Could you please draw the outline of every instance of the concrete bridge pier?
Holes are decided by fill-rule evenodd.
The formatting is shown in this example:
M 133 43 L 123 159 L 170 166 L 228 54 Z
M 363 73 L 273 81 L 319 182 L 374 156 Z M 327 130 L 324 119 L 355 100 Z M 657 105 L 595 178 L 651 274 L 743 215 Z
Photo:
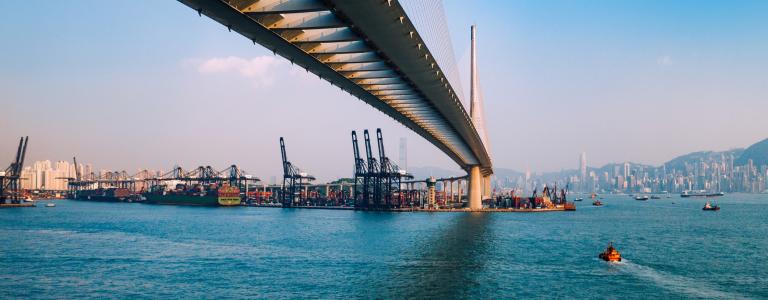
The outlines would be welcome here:
M 458 179 L 457 186 L 457 191 L 458 189 L 457 196 L 457 202 L 460 203 L 462 202 L 463 193 L 462 188 L 462 180 L 460 179 Z
M 491 199 L 492 197 L 491 183 L 491 179 L 490 175 L 486 175 L 488 176 L 483 176 L 483 192 L 482 199 Z
M 480 167 L 477 165 L 470 167 L 468 183 L 468 194 L 469 208 L 474 209 L 482 209 L 482 195 L 483 177 L 480 172 Z

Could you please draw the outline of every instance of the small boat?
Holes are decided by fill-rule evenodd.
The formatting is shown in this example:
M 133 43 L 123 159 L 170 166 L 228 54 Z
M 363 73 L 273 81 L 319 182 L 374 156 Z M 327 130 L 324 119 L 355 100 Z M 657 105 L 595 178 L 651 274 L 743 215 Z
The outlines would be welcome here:
M 645 195 L 639 195 L 635 197 L 635 200 L 645 201 L 649 199 L 649 197 Z
M 34 201 L 30 196 L 26 196 L 23 200 L 25 202 L 34 202 Z
M 713 206 L 708 200 L 702 209 L 702 210 L 709 211 L 716 211 L 720 210 L 720 207 L 715 203 Z
M 593 202 L 592 205 L 595 206 L 601 206 L 603 205 L 601 201 L 597 200 Z
M 661 197 L 656 195 L 653 195 L 649 198 L 652 199 L 661 199 Z
M 45 207 L 54 207 L 56 206 L 55 203 L 51 202 L 47 202 L 49 203 L 46 203 Z
M 621 260 L 621 256 L 619 252 L 612 246 L 612 241 L 608 246 L 605 251 L 599 254 L 599 258 L 606 261 L 611 262 L 620 262 Z
M 575 199 L 573 200 L 575 201 L 583 201 L 583 198 L 577 198 Z

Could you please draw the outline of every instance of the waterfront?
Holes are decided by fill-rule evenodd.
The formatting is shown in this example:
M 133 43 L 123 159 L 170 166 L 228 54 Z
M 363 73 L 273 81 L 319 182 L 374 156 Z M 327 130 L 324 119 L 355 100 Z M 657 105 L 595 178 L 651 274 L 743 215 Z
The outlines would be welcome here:
M 74 297 L 161 298 L 226 298 L 230 297 L 303 298 L 480 297 L 637 298 L 768 298 L 768 229 L 764 220 L 768 210 L 768 195 L 735 194 L 716 199 L 723 208 L 719 213 L 700 210 L 706 199 L 667 198 L 640 202 L 626 196 L 608 196 L 603 207 L 594 207 L 585 199 L 574 213 L 516 214 L 379 213 L 338 210 L 277 209 L 249 207 L 221 208 L 164 206 L 123 203 L 102 203 L 58 200 L 56 208 L 10 209 L 0 210 L 0 241 L 4 254 L 0 259 L 0 293 L 6 298 L 70 298 Z M 614 241 L 626 261 L 618 264 L 603 263 L 596 257 L 609 241 Z

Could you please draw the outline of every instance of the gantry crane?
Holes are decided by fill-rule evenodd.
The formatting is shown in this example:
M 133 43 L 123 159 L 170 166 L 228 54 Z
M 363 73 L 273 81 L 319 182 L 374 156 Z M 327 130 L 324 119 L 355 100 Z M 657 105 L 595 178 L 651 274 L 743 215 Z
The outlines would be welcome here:
M 20 203 L 21 189 L 21 174 L 23 167 L 28 141 L 28 136 L 20 138 L 20 140 L 15 159 L 0 175 L 0 203 L 5 203 L 5 199 L 10 199 L 12 203 Z
M 287 159 L 284 138 L 280 137 L 279 141 L 280 141 L 283 169 L 283 183 L 282 187 L 281 200 L 283 207 L 293 207 L 296 201 L 297 185 L 301 186 L 305 183 L 315 180 L 315 177 L 302 172 Z M 302 202 L 302 194 L 299 192 L 298 202 Z
M 360 157 L 357 135 L 355 131 L 351 131 L 355 166 L 353 195 L 355 203 L 355 207 L 360 207 L 367 206 L 369 199 L 369 184 L 370 177 L 368 176 L 366 160 Z M 361 193 L 358 188 L 363 188 Z
M 399 167 L 386 156 L 382 132 L 379 127 L 377 130 L 377 142 L 379 154 L 379 181 L 382 185 L 381 190 L 381 195 L 383 203 L 386 208 L 400 207 L 403 203 L 401 192 L 402 179 L 413 179 L 412 175 L 400 170 Z

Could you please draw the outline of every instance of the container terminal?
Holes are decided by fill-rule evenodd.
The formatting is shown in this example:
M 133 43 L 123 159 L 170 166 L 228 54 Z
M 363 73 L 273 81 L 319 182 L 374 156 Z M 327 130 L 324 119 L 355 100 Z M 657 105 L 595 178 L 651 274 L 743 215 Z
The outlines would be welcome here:
M 567 188 L 561 189 L 545 187 L 539 194 L 536 190 L 528 197 L 517 195 L 514 191 L 483 200 L 483 209 L 468 209 L 467 176 L 442 178 L 415 179 L 413 175 L 402 169 L 386 155 L 382 130 L 376 128 L 375 137 L 363 129 L 361 141 L 356 131 L 351 131 L 351 136 L 354 171 L 351 176 L 326 183 L 317 183 L 316 178 L 293 163 L 288 158 L 285 138 L 280 137 L 279 142 L 283 175 L 281 183 L 268 185 L 246 171 L 233 164 L 226 168 L 218 170 L 210 166 L 201 166 L 188 170 L 178 166 L 163 174 L 154 174 L 146 170 L 131 175 L 125 171 L 84 174 L 76 167 L 73 178 L 58 178 L 67 180 L 67 191 L 63 192 L 65 197 L 72 200 L 107 202 L 129 202 L 164 205 L 213 206 L 244 206 L 404 212 L 538 212 L 575 210 L 575 204 L 566 200 Z M 36 194 L 21 189 L 19 173 L 23 166 L 28 138 L 21 138 L 15 159 L 0 175 L 1 207 L 25 207 L 35 205 L 24 201 L 34 195 L 41 197 L 55 197 L 50 192 Z M 77 158 L 73 156 L 73 164 L 77 166 Z

